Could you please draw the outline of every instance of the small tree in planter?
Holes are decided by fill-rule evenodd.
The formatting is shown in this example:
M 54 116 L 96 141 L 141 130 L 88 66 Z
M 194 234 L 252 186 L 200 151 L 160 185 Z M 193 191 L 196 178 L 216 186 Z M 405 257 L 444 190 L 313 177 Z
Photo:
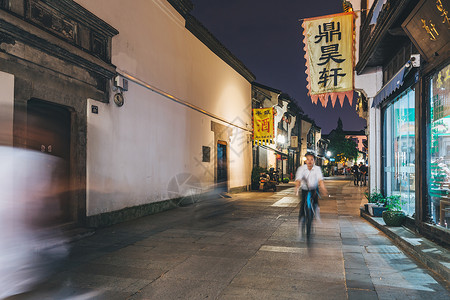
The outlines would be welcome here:
M 386 202 L 386 198 L 382 195 L 382 193 L 377 190 L 373 190 L 371 193 L 367 192 L 365 194 L 366 199 L 368 200 L 368 204 L 365 204 L 365 208 L 366 212 L 376 217 L 381 217 L 384 210 L 386 210 L 385 206 Z M 368 208 L 371 207 L 371 209 Z
M 383 219 L 387 226 L 401 226 L 405 218 L 405 213 L 400 209 L 402 209 L 401 205 L 403 202 L 400 195 L 393 195 L 388 197 L 387 198 L 387 204 L 386 206 L 387 210 L 382 213 L 382 215 Z
M 372 203 L 380 205 L 383 205 L 386 201 L 383 195 L 377 190 L 373 190 L 371 193 L 367 192 L 364 193 L 365 196 L 368 201 L 368 203 Z

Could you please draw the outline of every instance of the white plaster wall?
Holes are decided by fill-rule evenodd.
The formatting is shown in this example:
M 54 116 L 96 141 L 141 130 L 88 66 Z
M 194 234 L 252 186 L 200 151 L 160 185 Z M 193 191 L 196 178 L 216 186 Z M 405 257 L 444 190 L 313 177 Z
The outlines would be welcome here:
M 321 138 L 321 131 L 319 131 L 315 133 L 315 148 L 317 152 L 318 147 L 318 143 Z
M 379 189 L 381 186 L 381 141 L 381 128 L 380 109 L 370 107 L 372 106 L 373 98 L 383 85 L 382 78 L 382 69 L 380 66 L 375 68 L 367 68 L 363 74 L 356 76 L 355 81 L 355 88 L 363 91 L 368 99 L 369 103 L 369 116 L 367 122 L 368 128 L 368 144 L 369 148 L 368 150 L 369 172 L 369 186 L 370 190 Z
M 184 20 L 172 6 L 166 0 L 135 0 L 126 2 L 118 0 L 75 0 L 80 4 L 117 29 L 120 33 L 113 38 L 112 53 L 112 63 L 121 70 L 174 96 L 194 104 L 208 111 L 221 116 L 230 121 L 239 119 L 251 126 L 251 84 L 213 53 L 184 27 Z
M 178 175 L 184 173 L 193 174 L 205 190 L 214 184 L 214 171 L 216 160 L 214 153 L 215 142 L 211 124 L 212 118 L 171 101 L 137 84 L 130 83 L 129 90 L 125 95 L 125 104 L 120 108 L 113 103 L 105 104 L 88 98 L 87 167 L 87 206 L 88 216 L 116 210 L 127 207 L 170 199 L 175 196 L 169 182 Z M 229 159 L 230 187 L 248 186 L 251 164 L 251 143 L 243 131 L 236 129 L 229 141 Z M 202 162 L 202 146 L 211 146 L 211 162 Z M 91 105 L 98 106 L 99 113 L 94 115 L 91 111 Z
M 0 71 L 0 130 L 0 145 L 12 146 L 13 142 L 13 124 L 14 102 L 14 75 Z
M 168 193 L 168 182 L 178 174 L 187 173 L 195 175 L 205 188 L 214 183 L 214 168 L 216 164 L 214 134 L 211 130 L 212 118 L 175 102 L 129 80 L 129 90 L 124 92 L 125 102 L 124 107 L 117 107 L 113 102 L 105 104 L 89 99 L 88 104 L 87 180 L 87 214 L 92 215 L 138 205 L 169 199 L 172 194 Z M 76 1 L 117 29 L 121 33 L 113 38 L 112 62 L 122 72 L 126 73 L 167 93 L 197 106 L 204 110 L 239 126 L 251 128 L 251 84 L 219 58 L 184 28 L 184 19 L 164 0 L 134 0 L 129 2 L 114 0 Z M 251 142 L 246 131 L 230 126 L 232 135 L 228 143 L 229 188 L 249 185 L 252 164 Z M 211 146 L 211 163 L 202 163 L 202 146 Z M 99 115 L 91 114 L 91 105 L 98 105 Z
M 276 168 L 276 152 L 271 150 L 268 150 L 267 153 L 268 169 L 273 168 L 277 169 Z
M 381 149 L 382 151 L 381 122 L 381 113 L 380 109 L 376 108 L 371 108 L 369 111 L 369 151 L 369 186 L 370 190 L 380 189 L 382 185 L 381 181 L 382 163 L 382 156 Z M 372 105 L 373 97 L 369 103 Z
M 381 127 L 380 110 L 376 108 L 371 108 L 373 98 L 382 86 L 382 70 L 381 66 L 376 68 L 367 68 L 363 74 L 357 75 L 355 74 L 355 89 L 362 90 L 368 99 L 369 105 L 369 116 L 367 121 L 368 139 L 369 179 L 369 190 L 381 188 Z M 359 60 L 359 45 L 361 21 L 361 12 L 357 12 L 357 18 L 355 22 L 356 45 L 355 60 L 355 66 Z M 350 0 L 355 11 L 360 10 L 361 1 L 355 0 Z M 369 11 L 376 0 L 369 0 L 368 3 L 367 8 Z
M 292 123 L 288 124 L 288 141 L 290 146 L 290 142 L 292 134 L 292 130 L 295 126 L 296 122 L 296 118 L 295 116 L 291 116 L 291 122 Z
M 283 116 L 286 111 L 286 109 L 287 105 L 283 105 L 283 108 L 277 105 L 273 107 L 276 109 L 276 114 L 274 117 L 274 129 L 275 139 L 279 138 L 278 137 L 278 124 L 282 119 Z
M 309 131 L 311 128 L 312 124 L 303 120 L 301 120 L 301 136 L 298 138 L 303 140 L 301 140 L 301 144 L 300 159 L 302 165 L 303 163 L 303 159 L 307 151 L 307 135 Z
M 246 186 L 250 185 L 250 177 L 252 169 L 252 146 L 251 133 L 242 130 L 237 128 L 232 128 L 232 135 L 230 139 L 229 160 L 229 166 L 230 173 L 229 188 Z
M 352 0 L 348 1 L 352 3 L 353 11 L 355 11 L 355 17 L 356 15 L 355 22 L 355 50 L 356 48 L 355 55 L 355 66 L 356 64 L 356 63 L 359 59 L 359 50 L 358 52 L 359 46 L 360 31 L 359 29 L 361 25 L 361 0 Z
M 268 150 L 261 147 L 258 147 L 259 155 L 259 166 L 266 169 L 269 169 L 268 164 L 268 154 L 273 152 L 269 151 Z

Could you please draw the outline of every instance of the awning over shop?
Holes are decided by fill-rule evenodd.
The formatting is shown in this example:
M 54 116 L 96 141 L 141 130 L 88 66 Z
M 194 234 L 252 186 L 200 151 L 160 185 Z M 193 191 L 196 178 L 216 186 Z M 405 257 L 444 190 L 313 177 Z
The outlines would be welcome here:
M 280 155 L 284 157 L 286 157 L 289 155 L 285 153 L 284 153 L 273 148 L 269 147 L 265 145 L 259 145 L 261 148 L 269 150 L 274 152 L 275 154 Z
M 408 62 L 393 76 L 390 81 L 385 84 L 382 88 L 375 96 L 372 103 L 372 107 L 376 107 L 380 105 L 380 103 L 388 97 L 396 90 L 403 85 L 404 81 L 404 79 L 410 70 L 411 68 L 411 64 L 412 63 Z

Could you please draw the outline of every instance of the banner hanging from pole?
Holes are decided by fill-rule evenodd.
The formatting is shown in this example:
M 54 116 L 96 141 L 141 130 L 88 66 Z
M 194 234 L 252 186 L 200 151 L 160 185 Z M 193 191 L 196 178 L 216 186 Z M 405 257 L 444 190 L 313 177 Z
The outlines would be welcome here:
M 257 109 L 253 109 L 253 134 L 254 144 L 273 144 L 274 136 L 274 108 L 270 107 L 270 108 Z
M 319 99 L 323 107 L 327 106 L 328 100 L 330 97 L 333 108 L 338 98 L 342 107 L 346 96 L 352 106 L 354 85 L 354 53 L 355 49 L 354 24 L 354 12 L 337 14 L 305 19 L 302 25 L 304 32 L 304 48 L 305 52 L 308 95 L 316 105 Z

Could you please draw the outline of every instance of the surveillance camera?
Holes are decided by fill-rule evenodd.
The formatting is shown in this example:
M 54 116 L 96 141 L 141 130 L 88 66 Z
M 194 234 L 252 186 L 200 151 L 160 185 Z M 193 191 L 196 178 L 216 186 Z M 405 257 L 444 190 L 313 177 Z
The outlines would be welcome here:
M 410 58 L 410 60 L 412 64 L 413 67 L 420 67 L 420 54 L 412 54 Z

